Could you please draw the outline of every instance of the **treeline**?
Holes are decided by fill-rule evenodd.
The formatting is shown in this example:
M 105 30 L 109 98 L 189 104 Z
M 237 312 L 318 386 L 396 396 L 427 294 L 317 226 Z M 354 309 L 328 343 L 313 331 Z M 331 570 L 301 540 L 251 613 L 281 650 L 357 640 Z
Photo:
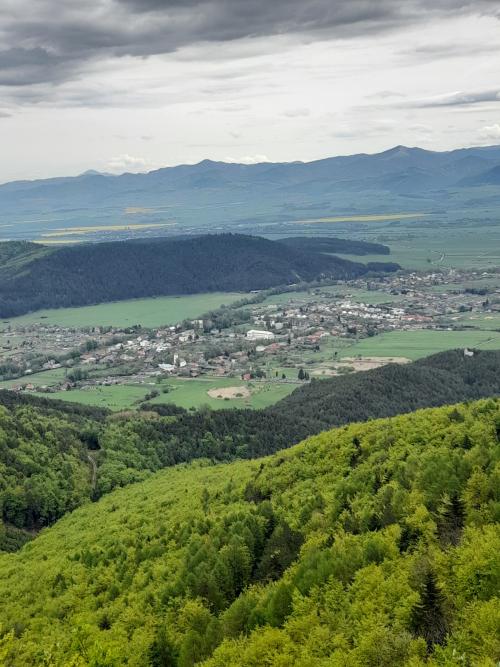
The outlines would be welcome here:
M 365 265 L 321 253 L 300 250 L 258 237 L 230 234 L 222 234 L 175 240 L 162 239 L 76 245 L 49 249 L 43 248 L 19 262 L 17 258 L 3 263 L 0 269 L 0 317 L 11 317 L 42 308 L 77 306 L 141 297 L 189 294 L 219 291 L 250 291 L 322 278 L 347 279 L 358 277 L 370 271 L 394 271 L 400 267 L 391 263 Z
M 279 242 L 292 248 L 314 252 L 347 254 L 363 256 L 373 254 L 386 255 L 390 255 L 390 248 L 385 245 L 377 243 L 334 237 L 310 236 L 312 237 L 291 237 L 279 239 Z
M 213 466 L 206 462 L 172 469 L 79 509 L 42 534 L 19 553 L 0 556 L 0 654 L 6 667 L 43 664 L 114 667 L 148 667 L 305 666 L 348 665 L 355 667 L 414 667 L 464 664 L 495 667 L 499 652 L 499 569 L 500 538 L 498 530 L 500 442 L 500 401 L 490 399 L 359 424 L 320 434 L 294 448 L 267 459 Z
M 473 357 L 464 357 L 463 351 L 449 351 L 405 366 L 391 365 L 363 373 L 316 381 L 301 387 L 271 408 L 263 410 L 199 410 L 193 413 L 171 404 L 145 404 L 142 413 L 111 414 L 103 409 L 0 391 L 0 403 L 4 405 L 0 423 L 4 438 L 0 440 L 0 515 L 4 525 L 4 539 L 0 538 L 0 549 L 13 549 L 22 542 L 19 530 L 32 531 L 48 525 L 76 506 L 90 499 L 97 499 L 115 489 L 147 478 L 150 474 L 163 468 L 201 458 L 228 462 L 236 459 L 261 457 L 288 447 L 315 433 L 335 426 L 408 412 L 421 407 L 435 406 L 500 394 L 500 351 L 477 351 Z

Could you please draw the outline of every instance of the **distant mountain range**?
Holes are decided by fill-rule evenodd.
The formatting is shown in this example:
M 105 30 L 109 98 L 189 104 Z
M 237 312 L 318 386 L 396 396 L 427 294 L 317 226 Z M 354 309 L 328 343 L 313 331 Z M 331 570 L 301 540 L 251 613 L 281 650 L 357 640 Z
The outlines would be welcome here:
M 293 238 L 291 246 L 259 237 L 233 234 L 221 234 L 177 239 L 136 240 L 57 247 L 50 247 L 19 241 L 0 243 L 0 317 L 10 317 L 38 309 L 85 305 L 141 297 L 203 293 L 219 291 L 249 291 L 326 277 L 337 279 L 355 278 L 371 271 L 394 271 L 400 267 L 392 262 L 362 264 L 330 255 L 337 239 L 329 239 L 324 252 L 309 247 L 309 240 L 304 238 L 304 248 Z M 373 249 L 381 254 L 386 246 L 357 243 L 354 247 Z
M 436 203 L 442 200 L 441 191 L 499 185 L 500 179 L 500 146 L 469 148 L 440 152 L 398 146 L 381 153 L 334 157 L 310 162 L 238 164 L 205 160 L 197 164 L 163 168 L 144 174 L 125 174 L 116 176 L 90 171 L 79 176 L 30 181 L 15 181 L 0 186 L 0 221 L 26 224 L 35 222 L 26 217 L 35 214 L 43 217 L 36 222 L 50 224 L 50 229 L 80 225 L 90 219 L 81 212 L 90 210 L 99 221 L 156 224 L 167 223 L 196 226 L 224 224 L 229 222 L 249 224 L 264 215 L 271 220 L 297 220 L 309 206 L 338 211 L 350 211 L 355 193 L 382 193 L 396 197 L 428 197 Z

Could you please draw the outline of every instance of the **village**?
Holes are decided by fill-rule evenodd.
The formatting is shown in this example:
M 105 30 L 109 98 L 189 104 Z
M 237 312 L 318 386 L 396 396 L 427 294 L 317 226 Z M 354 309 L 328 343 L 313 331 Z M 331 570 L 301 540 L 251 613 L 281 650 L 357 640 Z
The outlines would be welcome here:
M 241 380 L 284 382 L 304 382 L 312 378 L 369 369 L 391 361 L 402 362 L 409 361 L 403 356 L 386 357 L 362 356 L 355 353 L 357 342 L 393 331 L 416 331 L 424 329 L 454 331 L 467 326 L 463 319 L 464 314 L 494 315 L 500 313 L 500 292 L 497 274 L 453 270 L 446 272 L 401 273 L 374 280 L 361 279 L 347 283 L 301 286 L 283 293 L 266 292 L 253 294 L 248 304 L 156 329 L 106 327 L 72 328 L 40 323 L 25 326 L 5 322 L 0 336 L 0 379 L 15 391 L 33 391 L 49 393 L 120 384 L 158 382 L 165 378 L 237 378 Z M 483 288 L 489 279 L 493 281 L 494 288 Z

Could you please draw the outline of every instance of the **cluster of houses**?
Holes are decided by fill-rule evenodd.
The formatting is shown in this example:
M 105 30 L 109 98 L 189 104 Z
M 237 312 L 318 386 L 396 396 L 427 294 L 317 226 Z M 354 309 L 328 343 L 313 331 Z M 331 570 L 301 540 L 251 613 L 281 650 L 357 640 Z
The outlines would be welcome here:
M 333 337 L 358 339 L 387 331 L 447 327 L 458 312 L 500 307 L 500 292 L 491 294 L 486 306 L 483 295 L 463 290 L 464 280 L 476 280 L 485 276 L 478 273 L 451 271 L 446 274 L 437 272 L 396 274 L 371 283 L 363 279 L 338 286 L 338 292 L 316 288 L 306 295 L 292 293 L 281 303 L 255 303 L 248 305 L 251 319 L 243 325 L 236 317 L 234 327 L 207 330 L 207 322 L 199 319 L 151 330 L 133 329 L 72 329 L 41 324 L 25 328 L 22 332 L 22 342 L 13 350 L 10 340 L 16 332 L 9 329 L 0 334 L 0 340 L 9 340 L 8 358 L 21 365 L 25 378 L 34 372 L 77 367 L 81 371 L 78 377 L 67 372 L 56 389 L 99 384 L 111 384 L 163 375 L 193 378 L 205 375 L 249 378 L 261 362 L 280 354 L 280 359 L 296 358 L 300 351 L 308 348 L 319 349 L 326 339 Z M 377 291 L 377 305 L 362 302 L 355 292 L 360 289 Z M 30 367 L 33 347 L 46 351 L 37 368 Z M 33 384 L 24 380 L 18 385 L 34 389 Z

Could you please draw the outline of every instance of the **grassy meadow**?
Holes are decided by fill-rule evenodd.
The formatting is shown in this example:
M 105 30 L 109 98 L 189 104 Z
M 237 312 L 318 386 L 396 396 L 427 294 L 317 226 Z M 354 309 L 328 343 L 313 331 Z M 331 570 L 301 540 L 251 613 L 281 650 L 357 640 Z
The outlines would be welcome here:
M 374 337 L 364 339 L 353 345 L 342 349 L 342 356 L 354 356 L 405 357 L 413 360 L 449 349 L 471 347 L 482 349 L 500 349 L 500 332 L 474 330 L 456 331 L 417 330 L 419 331 L 399 331 L 384 333 Z
M 69 391 L 61 391 L 43 395 L 48 397 L 111 409 L 117 411 L 137 408 L 139 403 L 153 390 L 159 391 L 160 395 L 153 399 L 152 403 L 171 403 L 187 409 L 208 406 L 212 409 L 233 408 L 263 408 L 273 404 L 293 391 L 297 385 L 292 383 L 246 382 L 234 378 L 206 379 L 188 379 L 172 378 L 161 383 L 139 384 L 127 384 L 107 386 L 98 386 L 87 389 L 76 389 Z M 251 395 L 247 398 L 220 399 L 209 396 L 208 391 L 214 389 L 222 389 L 229 387 L 246 387 Z
M 465 326 L 488 331 L 500 331 L 500 313 L 465 313 L 457 318 L 457 322 Z
M 21 385 L 32 384 L 35 386 L 52 386 L 64 379 L 66 373 L 66 369 L 62 368 L 49 370 L 22 376 L 23 377 L 10 380 L 0 381 L 0 389 L 7 389 Z
M 210 293 L 203 294 L 135 299 L 82 307 L 42 310 L 8 320 L 3 320 L 3 329 L 8 323 L 13 327 L 26 326 L 39 323 L 79 328 L 98 326 L 108 326 L 125 327 L 139 324 L 145 327 L 155 327 L 174 324 L 184 319 L 195 318 L 200 316 L 206 312 L 219 307 L 223 304 L 229 304 L 242 298 L 242 294 L 236 293 Z

